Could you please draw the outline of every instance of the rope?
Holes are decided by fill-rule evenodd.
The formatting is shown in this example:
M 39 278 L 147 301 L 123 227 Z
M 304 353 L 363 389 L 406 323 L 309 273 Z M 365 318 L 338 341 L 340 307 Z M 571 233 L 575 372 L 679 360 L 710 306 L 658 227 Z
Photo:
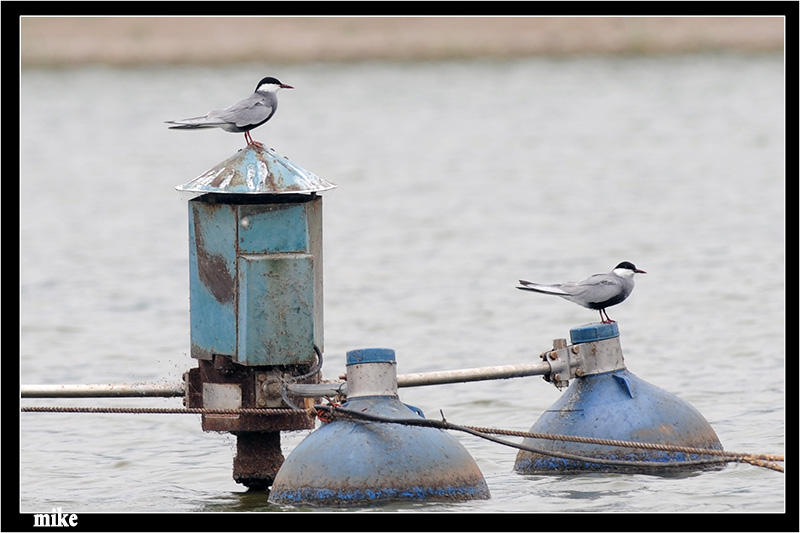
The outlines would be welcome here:
M 215 415 L 240 415 L 245 414 L 268 415 L 279 415 L 299 413 L 309 413 L 305 410 L 281 408 L 266 409 L 261 408 L 221 409 L 199 408 L 148 408 L 108 407 L 68 407 L 46 406 L 21 407 L 21 412 L 74 413 L 117 414 L 192 414 Z
M 628 461 L 604 459 L 542 449 L 527 445 L 514 443 L 490 436 L 492 434 L 499 434 L 543 439 L 571 441 L 593 444 L 677 452 L 703 455 L 718 456 L 720 459 L 703 459 L 681 462 L 682 465 L 692 465 L 711 464 L 721 462 L 741 462 L 784 472 L 784 468 L 773 461 L 784 461 L 784 456 L 730 452 L 722 450 L 705 449 L 661 444 L 636 442 L 573 436 L 556 435 L 506 430 L 499 430 L 458 425 L 447 422 L 444 418 L 440 421 L 427 419 L 393 419 L 361 412 L 353 411 L 336 406 L 325 406 L 319 405 L 314 408 L 327 412 L 332 418 L 341 413 L 346 418 L 362 419 L 370 421 L 447 429 L 465 432 L 469 434 L 508 446 L 535 453 L 583 462 L 617 466 L 632 466 L 654 468 L 664 467 L 664 464 L 645 461 Z
M 33 406 L 21 407 L 21 412 L 119 414 L 190 414 L 213 415 L 240 415 L 244 414 L 263 415 L 310 414 L 315 411 L 317 415 L 329 421 L 337 417 L 359 419 L 368 421 L 408 425 L 460 431 L 504 445 L 535 453 L 577 461 L 615 466 L 632 466 L 652 468 L 664 467 L 664 463 L 604 459 L 542 449 L 527 445 L 510 442 L 491 436 L 496 435 L 574 442 L 590 444 L 702 455 L 718 457 L 718 459 L 703 459 L 681 462 L 682 465 L 699 465 L 726 462 L 739 462 L 783 472 L 785 468 L 775 463 L 784 461 L 783 455 L 745 453 L 662 444 L 626 441 L 588 437 L 549 434 L 458 425 L 447 422 L 444 418 L 440 421 L 428 419 L 394 419 L 350 410 L 332 405 L 317 405 L 311 410 L 284 408 L 269 409 L 255 408 L 226 409 L 192 408 L 93 407 Z
M 548 434 L 467 426 L 464 426 L 482 433 L 531 438 L 567 441 L 600 445 L 623 447 L 633 447 L 643 449 L 693 454 L 712 455 L 734 458 L 752 458 L 767 461 L 784 461 L 784 455 L 762 454 L 754 454 L 711 449 L 706 449 L 674 445 L 628 441 L 588 437 Z

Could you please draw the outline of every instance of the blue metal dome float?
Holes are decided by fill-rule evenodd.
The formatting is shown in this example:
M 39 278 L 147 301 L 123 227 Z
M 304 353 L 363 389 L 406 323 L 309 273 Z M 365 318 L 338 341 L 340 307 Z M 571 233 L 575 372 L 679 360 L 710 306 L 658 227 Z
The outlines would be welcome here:
M 295 447 L 280 469 L 271 488 L 269 499 L 271 503 L 340 506 L 363 505 L 394 501 L 467 500 L 489 498 L 490 494 L 482 474 L 473 458 L 455 437 L 439 429 L 397 424 L 335 418 L 310 434 Z M 347 352 L 347 381 L 348 399 L 342 408 L 393 419 L 420 419 L 419 411 L 403 404 L 397 394 L 395 354 L 392 349 L 374 348 Z
M 550 376 L 554 384 L 563 386 L 570 377 L 576 378 L 564 395 L 549 408 L 531 428 L 530 433 L 585 437 L 585 442 L 531 438 L 526 438 L 522 444 L 534 451 L 522 450 L 517 454 L 514 471 L 524 474 L 552 474 L 602 472 L 658 474 L 714 467 L 723 464 L 718 457 L 682 451 L 664 451 L 655 447 L 635 448 L 620 444 L 597 444 L 594 439 L 647 443 L 676 447 L 722 450 L 722 446 L 712 427 L 696 409 L 676 396 L 639 378 L 625 368 L 616 322 L 588 325 L 571 330 L 571 346 L 562 345 L 541 355 L 552 361 L 562 360 L 562 373 Z

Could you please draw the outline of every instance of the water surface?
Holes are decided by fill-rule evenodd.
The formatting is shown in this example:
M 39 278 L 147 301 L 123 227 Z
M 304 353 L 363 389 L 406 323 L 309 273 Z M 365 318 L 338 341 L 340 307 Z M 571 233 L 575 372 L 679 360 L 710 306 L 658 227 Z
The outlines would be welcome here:
M 378 346 L 396 349 L 399 374 L 530 362 L 573 327 L 597 320 L 597 314 L 561 300 L 515 290 L 517 278 L 546 282 L 576 280 L 628 260 L 647 271 L 626 303 L 608 311 L 619 323 L 627 366 L 636 375 L 683 398 L 705 415 L 727 451 L 785 452 L 785 176 L 783 62 L 780 56 L 705 55 L 661 58 L 591 58 L 435 63 L 280 66 L 257 64 L 212 68 L 28 70 L 22 75 L 20 380 L 24 384 L 174 381 L 196 363 L 189 357 L 187 204 L 174 189 L 243 148 L 244 137 L 218 131 L 170 132 L 162 121 L 200 114 L 246 96 L 262 76 L 273 75 L 297 88 L 280 92 L 280 110 L 253 137 L 339 187 L 324 194 L 325 379 L 343 374 L 346 350 Z M 260 494 L 249 494 L 230 477 L 236 440 L 228 434 L 203 433 L 196 415 L 20 415 L 20 509 L 24 512 L 168 512 L 281 511 Z M 444 504 L 390 505 L 371 512 L 779 512 L 785 505 L 784 474 L 741 464 L 715 471 L 674 477 L 609 475 L 523 476 L 512 473 L 516 450 L 458 434 L 480 466 L 492 492 L 491 500 Z M 402 399 L 437 418 L 440 409 L 454 423 L 527 430 L 561 393 L 538 377 L 400 390 Z M 178 399 L 74 400 L 59 404 L 180 407 Z M 286 455 L 307 433 L 297 431 L 282 436 Z

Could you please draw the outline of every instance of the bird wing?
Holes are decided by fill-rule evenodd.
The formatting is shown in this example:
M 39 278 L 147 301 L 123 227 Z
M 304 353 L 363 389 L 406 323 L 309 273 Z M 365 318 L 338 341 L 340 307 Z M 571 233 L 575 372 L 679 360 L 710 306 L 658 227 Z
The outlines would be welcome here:
M 577 283 L 572 282 L 562 284 L 561 289 L 576 298 L 588 303 L 602 303 L 618 296 L 621 288 L 619 280 L 606 274 L 597 274 Z
M 224 109 L 209 112 L 206 120 L 221 123 L 235 124 L 238 127 L 245 127 L 260 124 L 267 120 L 274 112 L 277 106 L 277 101 L 274 99 L 265 99 L 262 95 L 254 94 L 252 96 Z

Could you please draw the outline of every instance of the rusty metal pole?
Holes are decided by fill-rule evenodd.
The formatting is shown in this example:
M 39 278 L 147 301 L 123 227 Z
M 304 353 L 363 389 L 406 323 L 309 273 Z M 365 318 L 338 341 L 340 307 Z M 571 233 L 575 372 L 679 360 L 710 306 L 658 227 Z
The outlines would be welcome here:
M 237 437 L 237 451 L 233 464 L 233 477 L 236 482 L 244 485 L 253 490 L 268 490 L 273 483 L 278 471 L 284 462 L 284 457 L 281 450 L 280 432 L 239 432 L 234 433 Z

